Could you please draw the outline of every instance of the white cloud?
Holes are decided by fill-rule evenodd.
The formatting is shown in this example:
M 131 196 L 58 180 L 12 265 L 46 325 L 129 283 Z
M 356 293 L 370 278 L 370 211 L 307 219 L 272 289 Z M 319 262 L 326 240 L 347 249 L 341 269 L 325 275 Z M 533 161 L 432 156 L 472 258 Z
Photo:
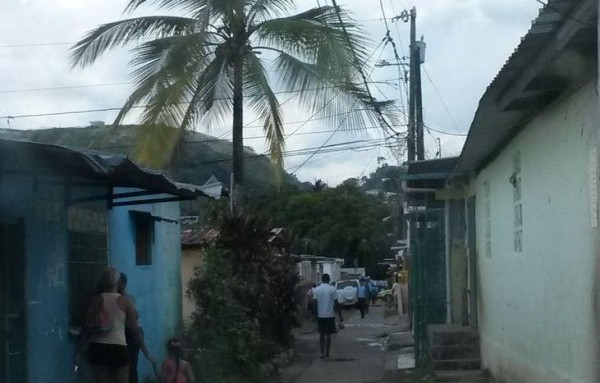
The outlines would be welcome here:
M 517 45 L 520 37 L 526 33 L 532 19 L 537 15 L 539 5 L 536 1 L 510 0 L 503 1 L 473 0 L 450 1 L 446 0 L 383 0 L 387 16 L 391 17 L 414 5 L 418 7 L 418 36 L 424 35 L 427 46 L 427 71 L 450 111 L 451 119 L 427 75 L 423 73 L 423 90 L 426 124 L 434 129 L 454 133 L 467 132 L 479 99 L 487 86 Z M 3 0 L 0 4 L 0 37 L 0 46 L 52 42 L 72 42 L 81 38 L 86 32 L 100 24 L 130 16 L 121 14 L 128 0 Z M 0 47 L 0 91 L 73 85 L 117 83 L 128 80 L 127 54 L 124 50 L 108 55 L 86 70 L 71 70 L 67 44 L 47 46 Z M 0 92 L 0 116 L 100 108 L 121 106 L 131 89 L 130 85 L 111 86 L 14 93 Z M 299 171 L 300 180 L 312 180 L 320 178 L 333 185 L 346 178 L 375 170 L 374 151 L 362 153 L 341 153 L 317 155 Z M 386 35 L 378 2 L 359 0 L 338 1 L 351 10 L 376 45 Z M 112 120 L 116 112 L 99 112 L 91 114 L 78 114 L 39 118 L 11 120 L 12 128 L 35 128 L 53 126 L 84 126 L 91 120 Z M 432 132 L 432 136 L 426 135 L 427 151 L 431 157 L 438 151 L 435 138 L 440 137 L 443 155 L 458 155 L 465 138 Z M 307 134 L 290 137 L 287 143 L 287 150 L 320 146 L 329 134 Z M 388 23 L 401 54 L 407 50 L 408 25 L 403 23 Z M 289 103 L 284 110 L 286 122 L 307 119 L 311 114 Z M 399 99 L 398 90 L 388 85 L 380 85 L 371 89 L 376 98 Z M 396 67 L 374 68 L 371 78 L 376 81 L 398 78 Z M 335 128 L 321 122 L 311 122 L 300 129 L 299 134 Z M 260 139 L 246 141 L 260 153 L 268 148 Z M 390 45 L 373 56 L 389 59 L 394 58 Z M 286 159 L 286 167 L 298 166 L 306 157 L 291 157 Z M 362 138 L 344 134 L 336 134 L 331 143 Z M 315 6 L 317 1 L 298 0 L 299 10 Z M 226 133 L 229 129 L 226 124 L 210 132 L 216 135 Z M 249 129 L 247 136 L 262 135 L 262 129 Z M 287 133 L 299 128 L 299 123 L 286 127 Z M 381 133 L 369 131 L 370 137 L 380 137 Z M 390 158 L 391 154 L 382 148 L 381 155 Z M 245 120 L 250 123 L 254 118 L 250 113 Z M 145 9 L 142 14 L 154 13 L 151 9 Z M 0 127 L 6 127 L 6 122 L 0 119 Z M 128 121 L 136 121 L 133 115 Z

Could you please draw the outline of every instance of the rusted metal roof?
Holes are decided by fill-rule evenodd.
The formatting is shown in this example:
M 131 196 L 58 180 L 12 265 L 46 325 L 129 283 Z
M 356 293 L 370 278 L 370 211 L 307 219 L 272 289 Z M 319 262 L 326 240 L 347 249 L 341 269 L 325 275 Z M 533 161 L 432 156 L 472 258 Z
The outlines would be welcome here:
M 480 101 L 458 164 L 458 170 L 463 173 L 480 170 L 487 163 L 529 122 L 566 90 L 580 86 L 582 82 L 589 81 L 597 72 L 597 0 L 548 0 L 547 4 L 540 9 L 538 17 L 532 22 L 532 26 L 486 90 Z M 582 56 L 584 64 L 573 69 L 567 51 Z
M 176 182 L 161 173 L 141 168 L 127 157 L 122 155 L 56 145 L 14 140 L 0 139 L 0 173 L 8 173 L 46 175 L 60 175 L 68 177 L 78 177 L 98 182 L 113 187 L 135 188 L 142 189 L 152 194 L 168 194 L 186 199 L 194 199 L 200 196 L 207 196 L 200 186 Z

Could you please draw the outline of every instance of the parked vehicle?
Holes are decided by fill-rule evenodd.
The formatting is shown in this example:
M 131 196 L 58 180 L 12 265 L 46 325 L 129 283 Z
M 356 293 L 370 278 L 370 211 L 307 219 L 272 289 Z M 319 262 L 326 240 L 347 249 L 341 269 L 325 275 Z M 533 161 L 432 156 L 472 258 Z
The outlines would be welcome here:
M 335 288 L 336 286 L 337 298 L 339 303 L 344 306 L 358 306 L 358 294 L 359 280 L 355 279 L 351 280 L 344 280 L 336 282 Z

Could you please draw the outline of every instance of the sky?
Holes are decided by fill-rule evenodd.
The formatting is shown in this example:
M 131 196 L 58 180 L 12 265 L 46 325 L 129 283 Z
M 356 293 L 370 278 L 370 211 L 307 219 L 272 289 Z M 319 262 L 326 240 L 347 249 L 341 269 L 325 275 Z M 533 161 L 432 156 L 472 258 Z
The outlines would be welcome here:
M 376 48 L 387 32 L 382 14 L 389 19 L 412 7 L 417 6 L 417 36 L 423 38 L 427 45 L 425 62 L 422 73 L 424 120 L 428 129 L 425 133 L 426 158 L 434 158 L 438 152 L 438 138 L 441 145 L 441 156 L 459 155 L 479 100 L 489 84 L 526 33 L 541 6 L 537 0 L 381 0 L 382 10 L 378 0 L 338 0 L 338 4 L 352 12 L 371 41 L 372 64 L 365 71 L 372 81 L 371 91 L 377 100 L 395 100 L 398 109 L 404 110 L 406 93 L 395 66 L 377 67 L 373 65 L 377 60 L 393 61 L 394 55 L 391 44 Z M 83 127 L 94 121 L 113 122 L 117 112 L 69 113 L 37 117 L 28 115 L 81 111 L 121 107 L 131 90 L 127 49 L 111 51 L 87 69 L 72 69 L 68 49 L 88 31 L 101 24 L 132 16 L 122 13 L 128 0 L 1 0 L 0 8 L 0 128 L 33 129 L 56 127 Z M 284 167 L 303 181 L 322 180 L 334 186 L 347 178 L 367 175 L 384 162 L 395 165 L 405 160 L 401 151 L 387 149 L 398 146 L 391 142 L 379 145 L 387 135 L 375 126 L 361 132 L 336 132 L 325 145 L 361 141 L 344 147 L 355 149 L 336 152 L 318 152 L 313 156 L 286 156 Z M 286 141 L 286 151 L 318 147 L 324 144 L 336 127 L 328 126 L 321 120 L 311 120 L 311 113 L 298 107 L 292 100 L 282 107 L 287 134 L 294 132 Z M 262 153 L 268 150 L 261 131 L 250 112 L 244 119 L 247 123 L 245 144 Z M 408 54 L 409 25 L 400 21 L 387 21 L 400 57 Z M 210 127 L 198 126 L 198 131 L 226 138 L 231 137 L 229 123 Z M 326 0 L 297 0 L 299 11 L 330 2 Z M 150 6 L 137 11 L 133 16 L 165 13 Z M 133 113 L 125 122 L 135 123 L 138 116 Z M 281 102 L 287 101 L 288 96 L 282 96 Z

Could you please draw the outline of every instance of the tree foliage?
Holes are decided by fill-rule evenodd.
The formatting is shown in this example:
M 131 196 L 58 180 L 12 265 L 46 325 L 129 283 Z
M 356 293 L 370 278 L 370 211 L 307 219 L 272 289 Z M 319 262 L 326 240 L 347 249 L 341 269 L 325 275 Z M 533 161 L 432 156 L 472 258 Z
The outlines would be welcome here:
M 216 244 L 208 250 L 201 269 L 197 270 L 196 276 L 189 285 L 189 292 L 196 302 L 196 309 L 187 327 L 188 339 L 193 365 L 199 370 L 198 374 L 204 382 L 265 382 L 264 371 L 259 367 L 279 350 L 288 348 L 292 340 L 291 330 L 296 323 L 298 301 L 296 291 L 298 280 L 296 263 L 289 255 L 289 239 L 281 235 L 275 235 L 267 221 L 248 217 L 226 218 L 220 227 L 220 233 Z
M 389 255 L 390 239 L 387 234 L 392 230 L 391 223 L 382 219 L 390 215 L 390 211 L 383 198 L 365 194 L 359 187 L 356 180 L 350 180 L 337 187 L 323 189 L 317 192 L 301 192 L 294 189 L 275 191 L 262 197 L 252 207 L 253 213 L 270 217 L 275 224 L 287 228 L 300 239 L 293 250 L 299 253 L 311 252 L 323 256 L 345 258 L 347 265 L 353 265 L 355 260 L 374 272 L 378 261 Z

